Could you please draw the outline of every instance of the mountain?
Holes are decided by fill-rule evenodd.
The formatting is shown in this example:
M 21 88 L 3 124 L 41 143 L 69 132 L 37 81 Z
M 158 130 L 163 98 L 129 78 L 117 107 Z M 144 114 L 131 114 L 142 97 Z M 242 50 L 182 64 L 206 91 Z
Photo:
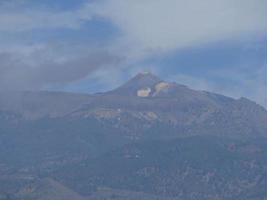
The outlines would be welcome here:
M 262 200 L 267 196 L 265 189 L 267 185 L 266 175 L 267 171 L 267 112 L 265 108 L 246 98 L 235 99 L 210 92 L 193 90 L 181 84 L 165 81 L 150 73 L 140 73 L 121 86 L 111 91 L 91 95 L 59 92 L 38 91 L 34 92 L 0 92 L 0 199 L 7 199 L 18 197 L 22 199 L 37 198 L 36 194 L 47 199 L 46 193 L 52 194 L 49 199 L 54 200 L 67 194 L 89 199 L 151 199 L 194 200 L 205 199 L 212 200 L 216 199 L 233 200 Z M 38 188 L 32 193 L 25 192 L 29 186 Z
M 139 74 L 122 86 L 112 91 L 95 96 L 85 105 L 71 114 L 72 116 L 80 118 L 92 117 L 98 119 L 111 121 L 115 126 L 120 128 L 127 132 L 139 132 L 148 131 L 156 126 L 166 127 L 170 128 L 172 133 L 176 132 L 174 136 L 206 134 L 212 134 L 233 136 L 242 135 L 252 136 L 265 135 L 267 130 L 267 112 L 263 107 L 247 99 L 243 98 L 236 100 L 225 96 L 207 92 L 193 90 L 185 86 L 174 83 L 164 82 L 160 78 L 148 73 L 143 74 Z M 138 136 L 141 137 L 145 135 L 143 134 Z
M 111 91 L 93 95 L 77 94 L 58 92 L 28 92 L 0 93 L 0 145 L 0 157 L 6 162 L 18 165 L 27 165 L 38 164 L 47 169 L 51 166 L 60 166 L 67 162 L 76 162 L 88 157 L 93 157 L 116 147 L 132 142 L 152 139 L 173 139 L 187 136 L 206 135 L 232 137 L 266 137 L 267 131 L 267 111 L 261 106 L 245 98 L 235 99 L 204 91 L 197 91 L 180 84 L 166 82 L 151 73 L 140 73 L 120 87 Z M 17 159 L 18 156 L 26 159 Z
M 180 135 L 197 134 L 208 134 L 248 135 L 252 136 L 265 134 L 267 129 L 267 112 L 263 107 L 245 98 L 235 99 L 208 92 L 193 90 L 183 85 L 163 81 L 156 76 L 150 73 L 140 73 L 123 85 L 115 90 L 104 93 L 93 95 L 77 94 L 57 92 L 25 92 L 1 93 L 0 98 L 0 111 L 18 116 L 17 120 L 34 121 L 46 118 L 51 119 L 69 118 L 70 119 L 91 118 L 99 120 L 104 120 L 113 121 L 115 127 L 128 127 L 132 123 L 137 126 L 141 120 L 145 127 L 152 127 L 156 124 L 171 127 L 179 132 Z

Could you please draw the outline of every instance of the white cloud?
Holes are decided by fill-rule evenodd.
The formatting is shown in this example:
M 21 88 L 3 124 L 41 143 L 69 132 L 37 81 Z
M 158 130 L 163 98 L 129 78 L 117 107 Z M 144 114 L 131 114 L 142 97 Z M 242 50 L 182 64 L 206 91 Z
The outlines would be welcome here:
M 245 36 L 251 34 L 266 34 L 267 30 L 267 25 L 266 21 L 267 17 L 267 1 L 263 0 L 170 0 L 103 0 L 99 1 L 89 1 L 76 10 L 60 11 L 55 11 L 47 9 L 29 9 L 25 8 L 19 4 L 10 8 L 0 8 L 0 31 L 30 31 L 34 29 L 42 29 L 65 28 L 73 29 L 78 28 L 85 22 L 92 19 L 95 15 L 108 19 L 121 30 L 123 34 L 119 40 L 114 41 L 114 45 L 122 49 L 126 49 L 134 55 L 142 56 L 143 54 L 159 52 L 194 46 L 204 44 L 209 42 Z
M 266 21 L 267 17 L 267 1 L 263 0 L 186 0 L 103 0 L 89 5 L 90 9 L 98 15 L 109 19 L 123 31 L 124 37 L 121 42 L 126 46 L 136 47 L 135 53 L 142 51 L 148 52 L 159 51 L 165 51 L 197 45 L 219 40 L 230 39 L 251 34 L 266 34 L 267 30 L 267 25 Z

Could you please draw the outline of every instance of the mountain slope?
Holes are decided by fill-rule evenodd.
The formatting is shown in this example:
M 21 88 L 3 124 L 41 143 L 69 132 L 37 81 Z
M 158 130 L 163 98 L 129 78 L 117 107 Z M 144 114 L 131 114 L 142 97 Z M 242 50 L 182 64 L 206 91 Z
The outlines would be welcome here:
M 26 187 L 18 192 L 14 197 L 18 200 L 68 200 L 87 200 L 78 194 L 72 191 L 61 184 L 51 179 L 47 178 L 46 178 Z
M 266 176 L 267 170 L 266 166 L 267 162 L 267 139 L 243 140 L 224 139 L 215 137 L 205 136 L 197 136 L 180 139 L 164 141 L 160 140 L 154 141 L 146 141 L 141 143 L 129 144 L 108 153 L 95 159 L 83 162 L 78 166 L 68 166 L 54 173 L 56 177 L 63 180 L 66 184 L 80 192 L 86 194 L 89 190 L 88 185 L 98 185 L 123 190 L 131 190 L 155 195 L 164 196 L 167 198 L 178 198 L 186 200 L 191 200 L 206 199 L 211 200 L 215 199 L 232 200 L 260 200 L 267 196 L 266 188 L 267 184 L 267 180 Z

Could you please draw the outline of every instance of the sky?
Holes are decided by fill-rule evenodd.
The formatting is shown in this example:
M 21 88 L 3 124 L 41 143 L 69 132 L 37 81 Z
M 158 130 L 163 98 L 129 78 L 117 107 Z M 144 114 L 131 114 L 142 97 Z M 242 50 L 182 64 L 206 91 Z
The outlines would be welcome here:
M 219 93 L 236 98 L 247 97 L 267 107 L 267 0 L 261 0 L 120 0 L 0 0 L 0 90 L 47 90 L 92 93 L 109 90 L 118 86 L 139 72 L 150 71 L 164 79 L 186 85 L 194 89 L 203 90 Z

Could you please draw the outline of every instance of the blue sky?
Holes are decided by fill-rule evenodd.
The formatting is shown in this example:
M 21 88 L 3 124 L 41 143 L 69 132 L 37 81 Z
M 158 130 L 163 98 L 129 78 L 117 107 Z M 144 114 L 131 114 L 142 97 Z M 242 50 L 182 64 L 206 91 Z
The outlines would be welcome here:
M 213 91 L 237 98 L 244 96 L 256 101 L 261 104 L 267 106 L 267 23 L 267 2 L 260 0 L 186 0 L 63 0 L 44 0 L 40 1 L 30 0 L 8 0 L 0 2 L 0 90 L 37 90 L 41 89 L 91 93 L 108 90 L 118 86 L 140 71 L 149 70 L 167 80 L 185 84 L 196 89 Z

